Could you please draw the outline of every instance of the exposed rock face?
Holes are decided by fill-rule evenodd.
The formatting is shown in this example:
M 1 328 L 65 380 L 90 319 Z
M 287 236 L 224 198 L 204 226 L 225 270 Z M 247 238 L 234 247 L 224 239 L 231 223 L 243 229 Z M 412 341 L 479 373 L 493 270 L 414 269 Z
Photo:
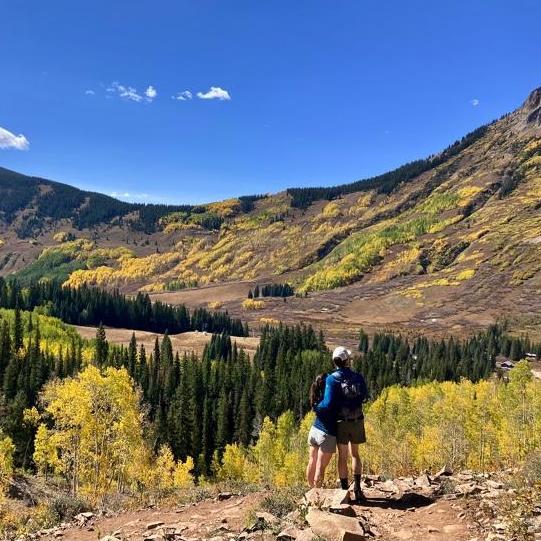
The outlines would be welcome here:
M 318 536 L 328 541 L 362 541 L 366 539 L 364 530 L 357 518 L 334 514 L 317 509 L 311 508 L 307 514 L 306 519 L 312 531 Z
M 541 126 L 541 87 L 532 92 L 527 99 L 524 106 L 528 111 L 530 111 L 526 119 L 527 124 L 531 124 Z

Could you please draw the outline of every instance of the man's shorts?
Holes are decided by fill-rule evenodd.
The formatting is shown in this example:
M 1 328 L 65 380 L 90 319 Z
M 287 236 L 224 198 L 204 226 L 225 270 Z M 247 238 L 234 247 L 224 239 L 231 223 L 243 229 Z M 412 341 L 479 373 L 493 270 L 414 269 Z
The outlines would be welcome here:
M 364 422 L 364 418 L 353 420 L 348 420 L 338 421 L 337 426 L 337 442 L 342 445 L 350 443 L 357 444 L 365 443 L 366 439 Z
M 336 437 L 332 435 L 326 433 L 316 427 L 312 426 L 309 433 L 308 438 L 308 444 L 313 447 L 317 447 L 320 448 L 322 452 L 329 453 L 335 453 L 336 449 Z

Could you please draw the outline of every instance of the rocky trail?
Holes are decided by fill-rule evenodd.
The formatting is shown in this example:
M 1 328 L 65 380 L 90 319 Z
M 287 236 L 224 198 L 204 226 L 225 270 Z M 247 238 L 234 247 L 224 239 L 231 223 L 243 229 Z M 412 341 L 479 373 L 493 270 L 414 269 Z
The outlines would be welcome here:
M 489 474 L 478 475 L 468 472 L 452 475 L 444 470 L 437 476 L 423 475 L 417 478 L 402 478 L 386 481 L 372 475 L 365 479 L 363 489 L 367 499 L 360 504 L 351 501 L 351 492 L 338 489 L 313 489 L 306 493 L 296 509 L 281 517 L 262 510 L 261 502 L 270 494 L 264 491 L 246 494 L 221 493 L 214 498 L 173 508 L 145 509 L 123 512 L 115 515 L 84 513 L 77 515 L 72 523 L 34 533 L 30 539 L 77 541 L 227 541 L 231 540 L 328 541 L 400 540 L 453 541 L 504 541 L 511 538 L 506 534 L 507 525 L 499 513 L 500 499 L 514 492 Z M 541 508 L 540 515 L 530 522 L 529 529 L 536 537 L 541 529 Z

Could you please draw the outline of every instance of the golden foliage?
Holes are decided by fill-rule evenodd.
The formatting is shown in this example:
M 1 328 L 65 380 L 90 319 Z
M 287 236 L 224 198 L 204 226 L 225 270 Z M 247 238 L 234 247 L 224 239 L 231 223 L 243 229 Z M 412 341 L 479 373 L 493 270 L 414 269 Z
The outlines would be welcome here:
M 11 439 L 3 434 L 2 430 L 0 428 L 0 499 L 7 488 L 13 472 L 13 456 L 15 449 L 15 447 Z
M 208 303 L 208 308 L 210 309 L 217 310 L 222 308 L 223 306 L 223 302 L 219 301 L 213 301 Z
M 134 479 L 137 470 L 140 466 L 134 456 L 143 454 L 145 448 L 142 433 L 142 418 L 139 408 L 139 397 L 126 370 L 109 368 L 102 374 L 97 368 L 90 366 L 74 378 L 48 383 L 44 392 L 46 411 L 55 422 L 50 434 L 42 429 L 38 443 L 40 466 L 43 471 L 51 467 L 64 473 L 70 480 L 72 494 L 83 492 L 96 501 L 113 487 L 120 490 Z M 56 448 L 56 453 L 50 450 Z
M 528 361 L 520 361 L 510 373 L 510 383 L 495 380 L 473 383 L 469 381 L 433 383 L 408 388 L 397 386 L 388 388 L 373 402 L 366 407 L 365 414 L 367 442 L 361 451 L 366 470 L 391 477 L 414 474 L 424 471 L 436 471 L 446 464 L 455 470 L 466 469 L 484 471 L 519 466 L 533 451 L 541 449 L 541 381 L 533 379 Z M 310 412 L 296 428 L 292 412 L 285 412 L 275 423 L 268 418 L 264 419 L 258 442 L 247 448 L 236 445 L 227 446 L 216 472 L 219 480 L 234 480 L 276 487 L 302 485 L 308 456 L 306 438 L 315 415 Z
M 263 326 L 269 325 L 272 326 L 278 326 L 280 323 L 280 321 L 276 319 L 268 317 L 261 317 L 259 320 L 260 325 Z
M 179 262 L 180 258 L 179 254 L 172 252 L 161 254 L 152 254 L 148 256 L 137 258 L 131 255 L 123 254 L 117 261 L 120 267 L 116 268 L 108 266 L 100 266 L 96 268 L 78 270 L 73 272 L 65 283 L 66 286 L 79 287 L 84 284 L 97 286 L 112 285 L 118 285 L 135 281 L 150 277 L 167 271 Z
M 242 306 L 241 304 L 243 310 L 259 310 L 263 308 L 265 304 L 264 301 L 251 299 L 246 299 L 242 302 Z
M 477 270 L 473 269 L 466 269 L 459 272 L 456 276 L 456 280 L 461 281 L 469 280 L 475 276 Z
M 57 242 L 62 243 L 74 240 L 74 236 L 72 233 L 64 231 L 59 231 L 53 235 L 53 239 Z

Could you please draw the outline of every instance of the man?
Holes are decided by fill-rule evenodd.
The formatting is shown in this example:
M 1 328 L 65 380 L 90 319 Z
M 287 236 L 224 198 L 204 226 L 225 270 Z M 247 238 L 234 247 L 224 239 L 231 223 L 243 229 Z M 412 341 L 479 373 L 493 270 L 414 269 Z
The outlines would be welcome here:
M 341 487 L 347 490 L 349 486 L 348 475 L 348 455 L 351 454 L 354 479 L 354 492 L 355 498 L 358 502 L 364 499 L 360 484 L 361 478 L 361 460 L 359 454 L 359 444 L 366 442 L 362 405 L 368 396 L 366 384 L 362 375 L 351 370 L 349 366 L 352 352 L 339 345 L 333 352 L 333 360 L 336 370 L 327 377 L 323 399 L 315 409 L 316 414 L 336 416 L 337 421 L 338 465 Z

